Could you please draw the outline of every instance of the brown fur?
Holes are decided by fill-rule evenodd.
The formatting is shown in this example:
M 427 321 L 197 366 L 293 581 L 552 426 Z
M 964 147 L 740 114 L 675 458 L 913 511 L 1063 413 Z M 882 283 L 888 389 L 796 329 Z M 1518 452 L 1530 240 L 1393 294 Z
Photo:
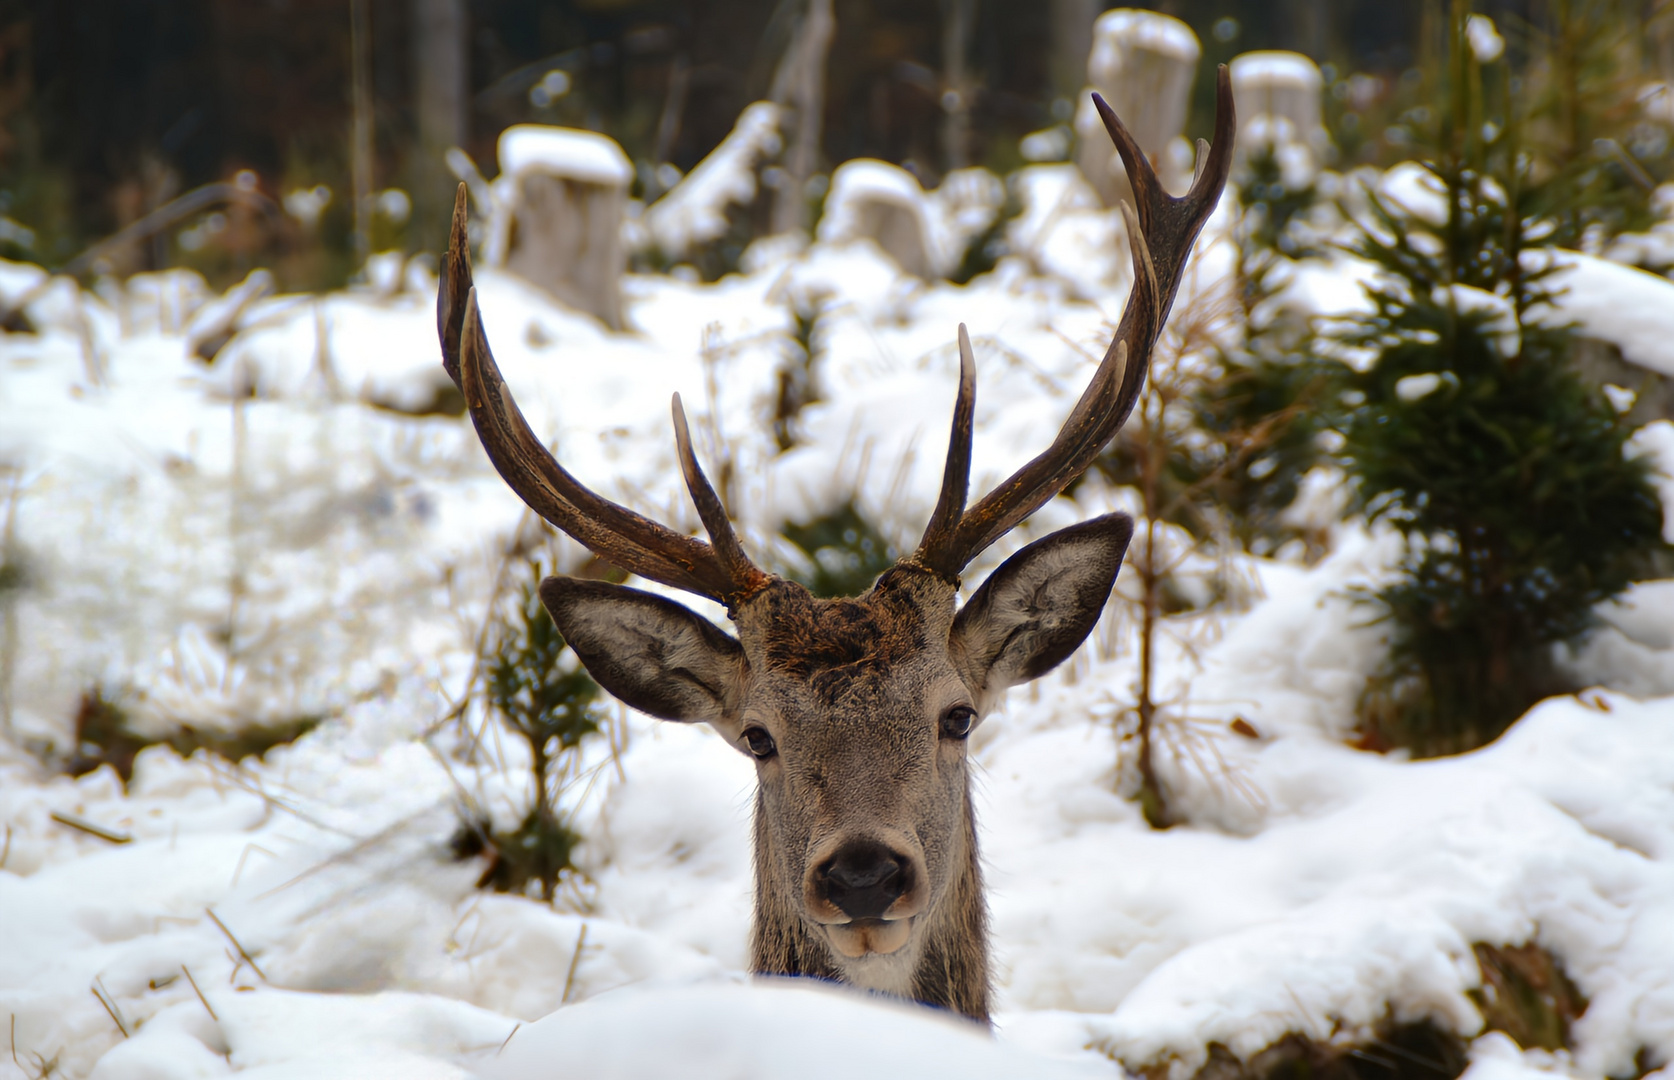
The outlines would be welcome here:
M 773 752 L 757 760 L 758 786 L 754 817 L 755 908 L 751 936 L 752 968 L 762 974 L 811 976 L 839 981 L 949 1009 L 982 1023 L 988 1020 L 987 924 L 965 738 L 943 730 L 950 710 L 984 711 L 1005 687 L 1044 673 L 1084 638 L 1103 608 L 1132 526 L 1118 514 L 1073 526 L 1026 547 L 992 574 L 956 618 L 956 586 L 909 562 L 896 565 L 859 598 L 820 599 L 797 583 L 774 578 L 732 611 L 738 641 L 669 600 L 606 583 L 553 578 L 540 593 L 569 643 L 604 687 L 637 707 L 667 719 L 707 721 L 743 752 L 756 730 L 772 737 Z M 830 899 L 830 868 L 840 852 L 880 848 L 897 860 L 899 888 L 877 919 L 851 918 Z
M 837 794 L 845 803 L 871 804 L 868 779 L 898 791 L 921 770 L 909 768 L 900 776 L 901 760 L 945 755 L 954 774 L 940 794 L 954 796 L 949 834 L 941 844 L 917 827 L 937 894 L 911 947 L 917 958 L 908 981 L 912 998 L 986 1022 L 988 1018 L 987 920 L 964 743 L 941 745 L 934 725 L 939 715 L 892 712 L 887 705 L 916 697 L 938 676 L 956 678 L 946 651 L 954 600 L 953 588 L 914 568 L 899 567 L 884 576 L 864 598 L 820 600 L 792 582 L 777 583 L 737 616 L 748 656 L 757 655 L 748 643 L 755 637 L 766 669 L 807 686 L 822 712 L 812 723 L 864 754 L 859 775 L 835 762 L 792 771 L 821 798 Z M 751 937 L 751 967 L 759 973 L 842 979 L 841 963 L 802 905 L 804 860 L 785 847 L 796 845 L 770 810 L 765 777 L 754 812 L 755 908 Z M 896 747 L 894 753 L 877 754 L 879 745 Z M 928 647 L 938 637 L 944 648 Z

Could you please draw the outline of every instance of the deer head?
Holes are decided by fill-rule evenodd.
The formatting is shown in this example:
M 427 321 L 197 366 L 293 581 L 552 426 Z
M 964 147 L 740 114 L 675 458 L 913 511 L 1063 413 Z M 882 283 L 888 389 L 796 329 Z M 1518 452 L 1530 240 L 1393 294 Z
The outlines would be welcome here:
M 935 1004 L 986 1021 L 988 985 L 985 916 L 969 787 L 966 738 L 1006 689 L 1051 671 L 1080 645 L 1102 612 L 1132 533 L 1129 517 L 1106 515 L 1050 534 L 1013 554 L 958 608 L 960 574 L 970 561 L 1077 478 L 1116 433 L 1135 404 L 1189 252 L 1227 179 L 1234 122 L 1229 80 L 1220 68 L 1214 147 L 1199 143 L 1199 174 L 1185 197 L 1169 197 L 1122 123 L 1096 94 L 1094 100 L 1132 181 L 1138 212 L 1124 206 L 1135 281 L 1111 347 L 1052 445 L 972 506 L 966 506 L 975 395 L 975 363 L 965 327 L 959 327 L 960 378 L 940 496 L 917 550 L 891 567 L 859 598 L 824 599 L 751 563 L 696 458 L 678 395 L 673 400 L 673 425 L 684 477 L 710 542 L 676 532 L 590 491 L 556 461 L 525 423 L 492 358 L 472 289 L 461 184 L 437 306 L 444 366 L 462 390 L 482 444 L 509 486 L 543 518 L 622 570 L 724 603 L 737 637 L 669 599 L 605 582 L 552 576 L 540 594 L 565 639 L 600 685 L 641 712 L 670 721 L 707 723 L 756 764 L 754 966 L 761 973 L 818 975 Z

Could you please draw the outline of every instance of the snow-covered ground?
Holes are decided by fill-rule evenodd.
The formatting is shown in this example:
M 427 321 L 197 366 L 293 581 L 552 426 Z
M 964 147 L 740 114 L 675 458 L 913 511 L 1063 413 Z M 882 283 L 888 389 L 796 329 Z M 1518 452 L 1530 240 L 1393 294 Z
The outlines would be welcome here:
M 987 719 L 972 738 L 997 958 L 997 1039 L 936 1016 L 819 987 L 751 984 L 745 977 L 752 766 L 713 734 L 618 711 L 573 794 L 585 876 L 553 906 L 473 889 L 481 864 L 452 862 L 446 847 L 462 797 L 512 823 L 522 810 L 516 742 L 446 720 L 469 680 L 478 632 L 522 507 L 488 465 L 466 420 L 398 414 L 435 398 L 441 382 L 430 290 L 259 299 L 213 367 L 190 355 L 191 316 L 208 298 L 190 276 L 170 273 L 84 293 L 60 281 L 29 308 L 41 334 L 0 340 L 0 533 L 24 587 L 0 595 L 0 997 L 0 1076 L 348 1078 L 852 1075 L 854 1054 L 924 1077 L 1117 1075 L 1117 1066 L 1185 1080 L 1220 1046 L 1245 1059 L 1290 1033 L 1346 1047 L 1418 1019 L 1472 1039 L 1473 1078 L 1623 1076 L 1674 1060 L 1674 582 L 1645 582 L 1603 613 L 1606 625 L 1566 663 L 1594 691 L 1542 703 L 1490 748 L 1418 764 L 1346 748 L 1354 703 L 1382 643 L 1351 591 L 1390 573 L 1394 538 L 1343 523 L 1319 564 L 1238 559 L 1242 606 L 1172 620 L 1161 680 L 1176 719 L 1163 772 L 1189 823 L 1154 833 L 1125 798 L 1113 726 L 1136 678 L 1133 618 L 1119 597 L 1084 652 Z M 962 288 L 910 278 L 867 243 L 765 249 L 717 285 L 631 276 L 623 286 L 630 331 L 613 334 L 504 273 L 478 273 L 485 322 L 500 363 L 532 424 L 587 483 L 679 527 L 697 529 L 675 463 L 667 396 L 681 391 L 712 473 L 725 456 L 746 539 L 766 564 L 796 565 L 778 530 L 853 503 L 897 545 L 913 543 L 934 500 L 957 365 L 954 326 L 969 324 L 980 366 L 973 487 L 991 485 L 1041 448 L 1067 412 L 1120 312 L 1124 272 L 1080 241 L 1096 225 L 1119 252 L 1119 224 L 1076 193 L 1064 167 L 1041 167 L 1018 227 L 1030 251 Z M 306 737 L 238 766 L 157 746 L 141 752 L 126 790 L 108 767 L 74 780 L 47 772 L 23 747 L 66 746 L 78 701 L 96 686 L 143 725 L 328 718 Z M 1590 1001 L 1567 1053 L 1526 1052 L 1481 1026 L 1473 943 L 1546 948 Z M 817 312 L 816 402 L 795 421 L 799 447 L 780 454 L 770 426 L 798 312 Z M 985 556 L 973 580 L 1032 536 L 1133 500 L 1089 481 Z M 1227 251 L 1210 237 L 1175 313 L 1211 308 Z M 1637 300 L 1624 347 L 1667 348 Z M 1638 440 L 1674 473 L 1674 429 L 1662 423 Z M 1578 289 L 1589 325 L 1611 323 L 1607 291 Z M 0 295 L 21 296 L 37 272 L 3 267 Z M 56 821 L 56 813 L 131 837 L 119 845 Z M 1665 303 L 1674 286 L 1644 274 L 1631 283 Z

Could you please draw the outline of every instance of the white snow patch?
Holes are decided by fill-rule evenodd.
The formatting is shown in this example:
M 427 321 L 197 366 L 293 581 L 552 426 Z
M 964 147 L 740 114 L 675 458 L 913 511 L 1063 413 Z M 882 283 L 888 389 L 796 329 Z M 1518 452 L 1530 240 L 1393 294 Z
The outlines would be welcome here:
M 1674 421 L 1660 420 L 1646 425 L 1634 433 L 1626 448 L 1629 455 L 1648 457 L 1652 466 L 1652 480 L 1659 492 L 1664 510 L 1663 538 L 1670 544 L 1674 544 Z
M 1024 1076 L 1045 1078 L 1112 1077 L 1109 1062 L 1059 1060 L 994 1041 L 976 1026 L 927 1009 L 899 1005 L 797 981 L 764 980 L 753 985 L 713 985 L 676 990 L 611 994 L 553 1015 L 518 1031 L 494 1060 L 477 1068 L 479 1080 L 547 1080 L 559 1062 L 564 1075 L 652 1080 L 678 1075 L 693 1080 L 843 1080 L 854 1075 L 856 1054 L 911 1076 L 991 1080 Z
M 1383 174 L 1377 186 L 1377 194 L 1392 208 L 1430 226 L 1439 227 L 1445 224 L 1447 215 L 1446 190 L 1440 178 L 1428 169 L 1416 162 L 1403 162 L 1393 167 Z
M 618 144 L 607 137 L 590 131 L 529 124 L 506 128 L 499 137 L 497 154 L 502 176 L 517 176 L 525 172 L 539 172 L 606 186 L 627 186 L 633 178 L 632 166 Z
M 925 1075 L 1048 1075 L 1157 1065 L 1186 1074 L 1213 1039 L 1248 1054 L 1293 1031 L 1328 1040 L 1361 1037 L 1389 1020 L 1428 1017 L 1467 1038 L 1478 1035 L 1470 944 L 1538 942 L 1557 958 L 1591 1001 L 1566 1062 L 1476 1038 L 1472 1070 L 1599 1078 L 1674 1056 L 1674 608 L 1667 582 L 1644 582 L 1599 612 L 1603 626 L 1565 664 L 1601 689 L 1541 704 L 1491 747 L 1459 758 L 1417 763 L 1348 750 L 1358 698 L 1387 641 L 1363 595 L 1387 581 L 1401 554 L 1398 536 L 1335 522 L 1341 477 L 1316 473 L 1294 511 L 1331 545 L 1318 565 L 1235 558 L 1248 609 L 1169 617 L 1157 658 L 1157 692 L 1175 740 L 1160 773 L 1187 824 L 1158 834 L 1118 792 L 1128 769 L 1110 731 L 1138 676 L 1133 620 L 1119 597 L 1087 650 L 987 718 L 971 740 L 993 921 L 998 1038 L 826 989 L 742 985 L 749 920 L 752 765 L 710 732 L 616 714 L 619 753 L 590 748 L 591 788 L 575 807 L 587 880 L 557 906 L 474 890 L 481 862 L 453 863 L 445 850 L 462 791 L 502 823 L 522 812 L 524 752 L 502 735 L 473 746 L 451 725 L 418 739 L 459 700 L 497 566 L 523 513 L 461 418 L 400 416 L 370 402 L 420 407 L 439 386 L 433 304 L 409 291 L 253 299 L 213 366 L 191 358 L 186 331 L 209 292 L 187 273 L 138 278 L 95 295 L 29 268 L 0 268 L 0 291 L 46 285 L 28 312 L 42 332 L 0 339 L 0 491 L 28 585 L 0 597 L 8 655 L 0 759 L 0 1020 L 15 1015 L 19 1069 L 0 1054 L 0 1077 L 35 1074 L 51 1058 L 65 1076 L 460 1077 L 486 1065 L 520 1020 L 500 1060 L 617 1062 L 625 1075 L 666 1075 L 730 1061 L 744 1075 L 808 1074 L 863 1037 Z M 937 494 L 956 375 L 955 326 L 969 324 L 979 371 L 972 487 L 980 495 L 1037 453 L 1069 412 L 1119 319 L 1128 258 L 1116 223 L 1071 171 L 1042 166 L 1019 175 L 1018 253 L 964 287 L 908 276 L 870 245 L 786 246 L 711 286 L 633 275 L 623 282 L 630 332 L 612 333 L 503 273 L 477 276 L 494 353 L 531 424 L 584 482 L 679 529 L 696 530 L 669 436 L 668 393 L 683 392 L 705 464 L 731 461 L 732 505 L 751 550 L 772 559 L 778 528 L 853 503 L 897 549 L 915 543 Z M 70 720 L 90 687 L 105 689 L 149 729 L 317 714 L 328 719 L 304 739 L 237 766 L 156 746 L 140 754 L 126 790 L 107 767 L 72 781 L 18 749 L 24 739 L 68 750 Z M 1659 290 L 1577 261 L 1579 283 L 1561 303 L 1640 353 L 1657 347 Z M 799 311 L 814 310 L 816 402 L 794 418 L 795 447 L 781 453 L 770 429 Z M 1132 493 L 1091 482 L 1053 502 L 969 569 L 973 586 L 1019 545 L 1055 526 L 1134 504 Z M 1230 266 L 1223 204 L 1183 285 L 1176 317 L 1218 302 Z M 1358 262 L 1302 265 L 1288 288 L 1321 314 L 1364 302 Z M 1674 475 L 1674 428 L 1662 423 L 1636 437 Z M 993 187 L 974 175 L 971 193 L 922 196 L 976 213 Z M 117 846 L 54 820 L 57 812 L 133 837 Z M 126 1040 L 88 989 L 97 980 L 130 1027 Z
M 647 208 L 641 221 L 650 239 L 669 258 L 681 258 L 697 247 L 722 235 L 728 227 L 726 212 L 730 206 L 746 204 L 756 195 L 755 169 L 762 160 L 780 151 L 779 107 L 769 102 L 756 102 L 745 109 L 726 138 L 669 191 Z
M 1674 379 L 1674 282 L 1641 270 L 1577 252 L 1554 249 L 1524 251 L 1521 262 L 1530 272 L 1549 268 L 1553 271 L 1541 284 L 1557 293 L 1549 312 L 1534 314 L 1558 324 L 1575 323 L 1582 334 L 1615 345 L 1627 360 Z

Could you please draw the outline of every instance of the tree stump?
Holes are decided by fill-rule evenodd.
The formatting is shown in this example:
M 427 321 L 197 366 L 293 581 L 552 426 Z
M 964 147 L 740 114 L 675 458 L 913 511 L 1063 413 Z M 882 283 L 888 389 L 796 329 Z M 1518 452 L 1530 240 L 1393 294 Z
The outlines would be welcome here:
M 926 279 L 938 275 L 945 260 L 938 245 L 925 194 L 917 179 L 903 168 L 880 161 L 863 159 L 845 162 L 834 173 L 818 233 L 820 242 L 835 243 L 871 239 L 907 273 Z
M 1330 140 L 1322 119 L 1323 77 L 1314 62 L 1301 54 L 1282 51 L 1259 51 L 1242 54 L 1230 62 L 1230 79 L 1240 122 L 1235 151 L 1241 159 L 1257 148 L 1270 148 L 1277 154 L 1289 146 L 1307 149 L 1312 163 L 1320 163 L 1330 151 Z
M 511 270 L 571 307 L 590 313 L 615 330 L 623 327 L 620 281 L 627 262 L 621 235 L 632 165 L 615 141 L 591 132 L 535 125 L 517 125 L 506 130 L 498 140 L 501 174 L 494 184 L 494 200 L 484 254 L 485 262 Z
M 1006 201 L 1004 182 L 980 166 L 950 172 L 936 191 L 925 192 L 916 177 L 904 169 L 881 161 L 863 159 L 846 162 L 834 172 L 818 233 L 820 242 L 839 243 L 863 239 L 872 241 L 908 273 L 926 280 L 948 276 L 958 270 L 967 249 L 991 226 Z
M 1151 11 L 1121 8 L 1105 12 L 1095 21 L 1087 74 L 1091 91 L 1097 91 L 1123 120 L 1168 189 L 1180 194 L 1189 183 L 1192 173 L 1192 148 L 1182 136 L 1201 47 L 1189 26 L 1177 19 Z M 1083 92 L 1074 123 L 1078 141 L 1077 164 L 1107 208 L 1132 197 L 1125 172 L 1087 92 Z

